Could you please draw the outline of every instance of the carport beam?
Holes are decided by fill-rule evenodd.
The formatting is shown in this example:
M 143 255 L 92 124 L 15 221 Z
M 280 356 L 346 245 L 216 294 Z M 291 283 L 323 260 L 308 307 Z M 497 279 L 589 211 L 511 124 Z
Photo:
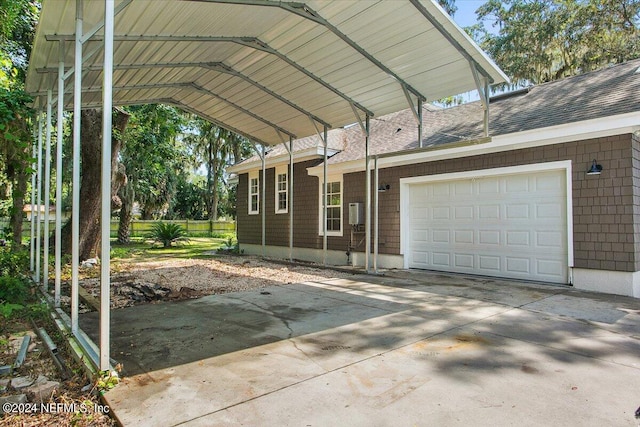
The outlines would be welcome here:
M 59 42 L 59 49 L 58 84 L 57 119 L 56 152 L 56 207 L 55 230 L 55 274 L 54 297 L 54 304 L 56 308 L 60 307 L 61 281 L 61 231 L 62 227 L 61 223 L 62 209 L 62 172 L 63 139 L 64 87 L 65 83 L 64 74 L 64 42 Z
M 365 239 L 365 271 L 369 273 L 371 249 L 371 185 L 370 162 L 370 149 L 369 145 L 370 135 L 370 118 L 367 114 L 365 121 L 365 194 Z
M 423 148 L 423 102 L 420 100 L 418 100 L 417 120 L 418 122 L 418 144 L 419 148 Z
M 36 172 L 34 168 L 31 174 L 31 202 L 30 225 L 30 271 L 33 275 L 35 268 L 35 223 L 34 219 L 35 209 L 35 205 L 36 177 Z M 37 120 L 37 112 L 33 118 L 33 136 L 32 159 L 36 159 L 37 141 L 37 133 L 35 123 Z
M 262 165 L 261 190 L 261 210 L 262 224 L 261 228 L 262 240 L 261 242 L 262 246 L 262 257 L 265 257 L 266 253 L 266 148 L 263 143 L 261 146 L 262 157 L 261 155 Z
M 326 266 L 327 264 L 327 251 L 328 247 L 327 230 L 327 208 L 328 196 L 327 191 L 328 187 L 327 182 L 328 177 L 327 171 L 328 167 L 327 163 L 328 159 L 328 129 L 325 124 L 323 131 L 323 201 L 323 265 Z M 343 189 L 340 190 L 344 193 Z
M 290 137 L 289 142 L 289 167 L 290 169 L 288 182 L 289 186 L 289 198 L 288 202 L 289 216 L 289 259 L 291 263 L 293 260 L 293 244 L 294 222 L 293 210 L 294 196 L 294 168 L 293 145 L 293 139 L 294 138 Z
M 374 158 L 374 223 L 374 246 L 373 267 L 374 273 L 378 273 L 378 266 L 377 268 L 378 261 L 379 239 L 379 179 L 378 158 L 377 154 Z
M 52 90 L 48 88 L 47 93 L 46 128 L 45 151 L 45 162 L 44 167 L 45 171 L 44 182 L 44 230 L 43 253 L 44 260 L 43 263 L 43 289 L 45 293 L 48 292 L 49 260 L 49 241 L 50 215 L 49 211 L 50 205 L 50 192 L 51 170 L 51 138 L 52 116 Z
M 105 10 L 104 31 L 105 35 L 104 52 L 103 91 L 102 166 L 101 179 L 102 183 L 101 218 L 101 269 L 100 292 L 101 301 L 100 312 L 100 352 L 99 369 L 103 371 L 109 369 L 110 365 L 110 246 L 111 187 L 111 168 L 112 113 L 113 59 L 114 12 L 115 6 L 115 0 L 105 0 Z
M 71 294 L 71 331 L 73 335 L 78 335 L 79 293 L 79 283 L 78 279 L 79 261 L 79 214 L 80 192 L 80 153 L 81 119 L 82 72 L 74 73 L 74 99 L 73 134 L 72 209 L 72 271 Z M 75 49 L 74 68 L 77 70 L 82 70 L 82 64 L 83 60 L 82 55 L 83 48 L 82 44 L 83 20 L 83 0 L 76 0 Z
M 38 135 L 37 164 L 37 185 L 36 192 L 37 224 L 36 249 L 36 265 L 35 282 L 39 284 L 40 282 L 41 249 L 41 232 L 42 234 L 41 225 L 41 203 L 42 171 L 42 152 L 43 136 L 42 111 L 40 111 L 38 115 Z

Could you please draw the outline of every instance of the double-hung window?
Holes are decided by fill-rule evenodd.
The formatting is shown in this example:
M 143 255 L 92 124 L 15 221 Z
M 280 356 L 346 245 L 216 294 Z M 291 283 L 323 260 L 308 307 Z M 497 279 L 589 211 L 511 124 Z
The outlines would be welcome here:
M 276 167 L 275 176 L 275 214 L 288 213 L 288 173 L 287 166 Z
M 260 186 L 259 171 L 249 172 L 248 191 L 248 214 L 258 214 L 260 206 Z
M 332 179 L 327 179 L 327 213 L 326 217 L 327 235 L 342 236 L 342 196 L 343 186 L 342 177 Z M 321 181 L 319 194 L 321 199 L 319 204 L 320 208 L 319 217 L 319 233 L 323 235 L 323 224 L 322 224 L 324 200 L 324 187 Z

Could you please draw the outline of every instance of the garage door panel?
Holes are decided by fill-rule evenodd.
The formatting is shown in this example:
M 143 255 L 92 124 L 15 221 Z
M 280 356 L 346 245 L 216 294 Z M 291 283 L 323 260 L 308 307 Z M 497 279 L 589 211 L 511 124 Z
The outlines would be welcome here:
M 499 219 L 500 217 L 500 206 L 497 204 L 493 205 L 482 205 L 478 207 L 478 217 L 480 220 Z
M 433 235 L 432 242 L 437 244 L 438 243 L 445 243 L 447 244 L 451 242 L 450 237 L 450 230 L 433 230 Z
M 501 259 L 499 256 L 495 256 L 479 255 L 479 265 L 480 269 L 487 272 L 492 275 L 495 274 L 499 274 L 501 270 Z
M 563 236 L 561 232 L 557 231 L 540 231 L 536 233 L 536 243 L 538 248 L 561 248 L 563 245 Z
M 470 220 L 474 219 L 474 207 L 472 206 L 458 206 L 454 207 L 454 219 L 457 220 Z
M 479 230 L 479 235 L 478 240 L 479 244 L 486 245 L 501 245 L 501 234 L 499 230 Z
M 567 212 L 565 170 L 523 174 L 500 175 L 471 179 L 461 179 L 409 185 L 409 193 L 409 267 L 546 281 L 557 283 L 566 283 L 568 276 Z
M 517 275 L 531 275 L 530 262 L 528 258 L 506 257 L 506 273 L 511 273 Z
M 452 266 L 451 263 L 451 255 L 450 253 L 438 252 L 434 252 L 432 255 L 432 264 L 437 267 L 441 267 L 448 268 Z
M 451 219 L 451 209 L 448 207 L 433 207 L 432 210 L 432 216 L 433 220 L 447 220 Z
M 474 254 L 464 254 L 456 253 L 454 256 L 454 267 L 462 269 L 474 269 L 475 265 L 474 260 Z

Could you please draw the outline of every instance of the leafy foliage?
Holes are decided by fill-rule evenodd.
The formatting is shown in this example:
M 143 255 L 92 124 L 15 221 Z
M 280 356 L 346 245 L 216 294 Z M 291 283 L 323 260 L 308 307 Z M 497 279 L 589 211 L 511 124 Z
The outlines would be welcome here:
M 28 278 L 29 262 L 30 264 L 29 254 L 26 250 L 16 251 L 11 251 L 6 247 L 0 247 L 0 278 L 8 277 L 23 278 Z
M 188 242 L 189 240 L 185 229 L 181 226 L 179 224 L 163 222 L 157 222 L 153 227 L 149 237 L 155 243 L 162 243 L 164 248 L 168 248 L 172 246 L 172 244 L 182 242 Z
M 640 56 L 640 0 L 489 0 L 477 10 L 478 17 L 485 25 L 490 22 L 493 27 L 499 27 L 496 35 L 483 27 L 472 28 L 471 33 L 479 40 L 481 45 L 516 82 L 531 82 L 536 84 L 597 69 L 612 63 L 618 63 Z
M 128 181 L 127 185 L 132 187 L 134 199 L 138 201 L 142 208 L 144 218 L 149 219 L 166 210 L 176 193 L 177 178 L 185 169 L 187 152 L 178 139 L 184 123 L 183 114 L 175 108 L 157 104 L 141 106 L 131 107 L 127 110 L 131 116 L 125 136 L 125 140 L 121 153 L 121 161 L 125 166 Z
M 247 157 L 251 151 L 251 145 L 247 139 L 198 117 L 194 117 L 189 124 L 189 135 L 184 139 L 191 146 L 197 162 L 205 164 L 207 175 L 205 198 L 207 210 L 207 218 L 215 220 L 219 214 L 220 201 L 225 199 L 227 187 L 224 182 L 224 171 L 226 167 Z
M 202 220 L 206 218 L 206 209 L 205 196 L 206 190 L 202 182 L 195 180 L 190 180 L 184 176 L 179 176 L 178 180 L 176 196 L 170 210 L 170 214 L 169 218 Z
M 27 275 L 29 264 L 29 257 L 26 251 L 13 252 L 4 247 L 0 249 L 0 315 L 6 318 L 11 317 L 14 313 L 22 311 L 31 297 L 30 283 Z

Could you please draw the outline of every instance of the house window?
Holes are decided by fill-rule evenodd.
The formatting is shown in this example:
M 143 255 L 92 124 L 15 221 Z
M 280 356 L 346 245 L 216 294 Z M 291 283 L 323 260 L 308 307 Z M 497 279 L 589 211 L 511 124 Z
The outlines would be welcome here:
M 249 174 L 248 209 L 248 214 L 259 214 L 259 208 L 260 204 L 259 202 L 260 198 L 260 194 L 259 187 L 260 183 L 258 171 Z
M 277 167 L 276 170 L 275 195 L 275 210 L 276 214 L 288 212 L 288 178 L 287 167 L 285 166 L 283 167 Z
M 343 186 L 342 179 L 341 176 L 339 179 L 329 180 L 327 182 L 327 214 L 326 218 L 327 232 L 328 235 L 338 236 L 342 236 L 342 190 Z M 322 218 L 323 216 L 322 208 L 324 205 L 324 187 L 321 182 L 320 187 L 320 191 L 321 199 L 319 204 L 320 210 L 319 233 L 323 234 Z

